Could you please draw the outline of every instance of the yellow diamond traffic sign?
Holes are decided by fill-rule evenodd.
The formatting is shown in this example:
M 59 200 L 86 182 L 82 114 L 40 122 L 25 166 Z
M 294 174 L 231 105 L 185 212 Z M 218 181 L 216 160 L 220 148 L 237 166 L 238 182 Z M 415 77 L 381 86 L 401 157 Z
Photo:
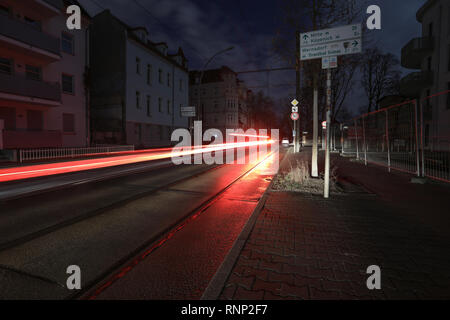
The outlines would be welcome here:
M 299 103 L 295 98 L 291 103 L 293 106 L 297 106 Z

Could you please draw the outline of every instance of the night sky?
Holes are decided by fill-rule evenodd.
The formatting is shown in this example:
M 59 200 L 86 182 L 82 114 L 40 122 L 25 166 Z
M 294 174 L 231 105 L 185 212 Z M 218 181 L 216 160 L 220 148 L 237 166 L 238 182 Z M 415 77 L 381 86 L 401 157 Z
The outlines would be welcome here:
M 279 1 L 235 0 L 222 1 L 187 0 L 79 0 L 93 16 L 107 7 L 115 15 L 132 26 L 144 25 L 149 31 L 151 40 L 155 42 L 163 41 L 168 43 L 170 52 L 177 51 L 178 45 L 182 47 L 189 61 L 189 69 L 200 68 L 211 55 L 230 46 L 235 46 L 234 50 L 216 58 L 208 67 L 212 68 L 227 65 L 235 71 L 241 71 L 272 67 L 283 67 L 287 64 L 271 51 L 271 43 L 283 14 Z M 382 10 L 382 31 L 374 31 L 374 43 L 384 51 L 393 53 L 400 58 L 400 50 L 409 40 L 420 35 L 422 26 L 416 21 L 416 12 L 426 0 L 371 0 L 366 2 L 365 8 L 371 4 L 379 5 Z M 293 71 L 271 73 L 268 79 L 267 73 L 240 76 L 254 91 L 263 90 L 274 98 L 293 96 L 294 87 L 278 87 L 277 84 L 289 84 L 295 82 L 295 73 Z M 354 102 L 350 108 L 356 110 L 364 101 L 361 89 L 356 84 L 353 94 L 348 98 Z M 260 87 L 267 86 L 268 81 L 275 86 L 269 90 Z M 365 20 L 368 15 L 363 15 L 361 21 Z

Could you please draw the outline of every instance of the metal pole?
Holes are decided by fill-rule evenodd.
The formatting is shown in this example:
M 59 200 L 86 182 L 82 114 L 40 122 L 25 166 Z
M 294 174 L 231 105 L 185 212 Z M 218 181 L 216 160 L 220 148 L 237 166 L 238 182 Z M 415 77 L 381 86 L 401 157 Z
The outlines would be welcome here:
M 388 171 L 391 172 L 391 161 L 390 148 L 389 131 L 389 125 L 388 114 L 388 110 L 386 110 L 386 125 L 385 123 L 386 129 L 386 139 L 388 155 Z
M 301 89 L 301 72 L 300 49 L 300 33 L 298 30 L 296 33 L 296 98 L 299 102 L 300 101 Z M 294 140 L 294 152 L 300 152 L 301 146 L 299 139 L 300 135 L 299 130 L 300 132 L 300 121 L 302 120 L 298 119 L 300 120 L 294 121 L 295 135 L 293 138 Z M 300 115 L 302 115 L 301 114 L 300 110 L 298 110 Z
M 367 151 L 366 140 L 365 127 L 365 123 L 364 118 L 362 118 L 363 128 L 363 144 L 365 160 L 365 164 L 367 167 Z
M 344 154 L 345 154 L 344 145 L 344 135 L 343 137 L 344 131 L 344 125 L 342 124 L 340 125 L 341 133 L 341 153 Z
M 422 171 L 422 177 L 425 177 L 425 161 L 424 138 L 424 122 L 423 109 L 423 105 L 420 101 L 419 105 L 420 115 L 420 139 L 421 151 Z
M 316 80 L 314 80 L 315 84 L 314 85 L 314 93 L 313 114 L 313 138 L 312 159 L 312 177 L 317 177 L 319 176 L 318 171 L 318 91 L 316 83 Z
M 331 134 L 331 69 L 327 69 L 327 106 L 326 119 L 327 123 L 326 138 L 326 146 L 325 163 L 324 186 L 324 198 L 329 198 L 329 191 L 330 169 L 330 147 L 331 138 L 330 140 Z
M 414 102 L 415 118 L 415 127 L 416 145 L 416 158 L 417 172 L 417 176 L 420 177 L 420 153 L 419 141 L 418 128 L 418 103 L 417 98 Z
M 357 160 L 359 160 L 359 146 L 358 137 L 357 122 L 358 121 L 354 120 L 355 129 L 356 143 L 356 150 Z

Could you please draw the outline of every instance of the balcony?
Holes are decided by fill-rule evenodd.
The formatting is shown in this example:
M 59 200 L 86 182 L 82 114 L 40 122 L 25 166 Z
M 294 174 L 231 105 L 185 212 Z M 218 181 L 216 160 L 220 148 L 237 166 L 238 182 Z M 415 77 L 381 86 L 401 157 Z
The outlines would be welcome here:
M 17 75 L 11 75 L 0 73 L 0 94 L 8 94 L 7 99 L 12 100 L 25 101 L 33 103 L 48 105 L 60 105 L 61 101 L 61 91 L 58 83 L 51 83 L 40 81 L 26 79 L 25 76 Z
M 427 87 L 433 84 L 433 71 L 423 71 L 419 72 L 414 72 L 409 74 L 400 80 L 400 91 L 401 95 L 414 98 L 419 97 L 422 91 Z
M 3 130 L 3 139 L 4 149 L 14 149 L 35 148 L 58 147 L 62 147 L 62 133 L 59 131 L 39 131 L 17 130 Z
M 46 34 L 39 30 L 17 19 L 2 15 L 0 15 L 0 46 L 11 49 L 17 52 L 21 52 L 28 55 L 32 54 L 36 57 L 41 59 L 48 63 L 56 61 L 60 59 L 60 43 L 59 39 L 50 35 Z
M 424 58 L 433 51 L 434 47 L 434 38 L 428 37 L 424 37 L 422 38 L 414 38 L 407 44 L 402 48 L 401 59 L 401 65 L 406 68 L 413 69 L 421 69 L 421 65 Z

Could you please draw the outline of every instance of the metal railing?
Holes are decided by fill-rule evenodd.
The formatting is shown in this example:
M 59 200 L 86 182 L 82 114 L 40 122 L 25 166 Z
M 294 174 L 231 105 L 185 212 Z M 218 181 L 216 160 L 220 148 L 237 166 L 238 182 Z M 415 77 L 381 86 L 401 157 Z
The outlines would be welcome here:
M 441 181 L 450 182 L 450 127 L 445 117 L 425 117 L 429 105 L 439 106 L 439 104 L 431 103 L 432 99 L 443 102 L 450 94 L 450 90 L 419 100 L 412 100 L 367 114 L 362 115 L 350 121 L 339 125 L 335 125 L 332 132 L 340 136 L 340 143 L 335 143 L 335 148 L 339 149 L 342 155 L 352 155 L 366 164 L 370 163 L 386 167 L 389 171 L 396 170 L 413 174 L 419 177 L 426 177 Z
M 113 154 L 119 152 L 135 151 L 133 144 L 128 146 L 107 146 L 97 147 L 75 148 L 59 148 L 37 149 L 24 149 L 19 151 L 19 161 L 21 162 L 41 160 L 62 159 L 72 158 L 93 156 L 97 156 L 103 154 Z

